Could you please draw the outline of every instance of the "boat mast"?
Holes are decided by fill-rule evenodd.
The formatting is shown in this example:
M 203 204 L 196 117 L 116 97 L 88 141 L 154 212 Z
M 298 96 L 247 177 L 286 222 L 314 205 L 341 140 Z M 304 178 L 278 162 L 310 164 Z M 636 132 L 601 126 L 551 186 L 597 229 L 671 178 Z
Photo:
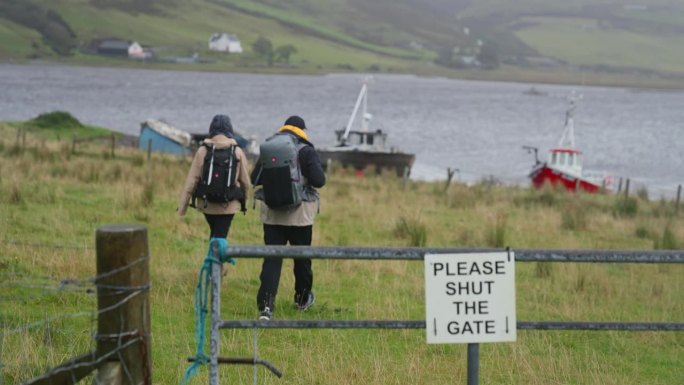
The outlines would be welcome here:
M 565 126 L 563 133 L 559 142 L 559 147 L 562 148 L 566 147 L 569 148 L 575 148 L 574 131 L 574 114 L 576 107 L 576 97 L 574 91 L 569 98 L 569 103 L 570 105 L 566 111 Z
M 358 96 L 353 110 L 349 120 L 345 128 L 345 131 L 341 139 L 342 144 L 345 144 L 347 140 L 353 123 L 355 119 L 359 109 L 359 108 L 363 102 L 363 121 L 362 126 L 365 132 L 367 129 L 367 124 L 365 118 L 367 107 L 367 90 L 368 78 L 363 83 L 361 90 Z
M 368 96 L 367 89 L 366 87 L 366 92 L 363 99 L 363 106 L 361 118 L 361 129 L 364 133 L 368 131 L 368 123 L 370 119 L 370 116 L 367 111 L 368 100 Z

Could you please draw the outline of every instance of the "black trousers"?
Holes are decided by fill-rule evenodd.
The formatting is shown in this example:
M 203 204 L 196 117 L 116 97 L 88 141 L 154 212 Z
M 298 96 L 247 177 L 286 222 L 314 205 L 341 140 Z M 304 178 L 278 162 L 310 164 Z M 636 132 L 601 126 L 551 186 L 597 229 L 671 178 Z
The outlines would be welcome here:
M 227 238 L 228 233 L 231 225 L 234 214 L 224 214 L 216 215 L 204 214 L 206 220 L 209 225 L 210 229 L 210 239 L 214 237 L 219 238 Z
M 283 258 L 277 257 L 264 259 L 260 276 L 261 283 L 257 297 L 257 305 L 259 310 L 263 310 L 264 307 L 268 307 L 273 311 L 275 308 L 275 299 L 277 294 L 282 267 Z M 265 245 L 285 245 L 289 242 L 290 245 L 311 245 L 312 237 L 312 226 L 293 226 L 271 225 L 263 224 Z M 294 259 L 295 293 L 294 299 L 296 303 L 301 304 L 305 303 L 312 288 L 313 282 L 312 262 L 311 259 L 298 259 Z

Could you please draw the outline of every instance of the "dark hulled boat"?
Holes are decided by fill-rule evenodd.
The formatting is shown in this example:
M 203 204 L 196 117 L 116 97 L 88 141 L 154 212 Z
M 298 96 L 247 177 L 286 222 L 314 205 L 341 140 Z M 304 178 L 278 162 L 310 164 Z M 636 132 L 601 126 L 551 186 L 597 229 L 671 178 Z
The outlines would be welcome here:
M 360 92 L 350 118 L 345 129 L 335 131 L 337 142 L 333 147 L 322 147 L 317 149 L 324 167 L 333 162 L 340 164 L 344 167 L 348 167 L 357 170 L 375 169 L 376 173 L 385 169 L 391 170 L 401 177 L 409 176 L 416 155 L 402 152 L 387 144 L 387 133 L 379 129 L 372 131 L 367 127 L 372 116 L 367 112 L 367 103 L 368 81 L 365 81 Z M 355 120 L 360 108 L 362 108 L 361 129 L 355 131 L 351 128 Z

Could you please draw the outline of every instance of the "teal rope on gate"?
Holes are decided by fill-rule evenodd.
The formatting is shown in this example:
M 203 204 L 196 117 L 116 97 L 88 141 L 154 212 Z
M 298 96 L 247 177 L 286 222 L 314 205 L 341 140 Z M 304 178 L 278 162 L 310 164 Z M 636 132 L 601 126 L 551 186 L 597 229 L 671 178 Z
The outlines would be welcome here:
M 197 348 L 195 356 L 195 360 L 186 371 L 180 385 L 186 385 L 190 379 L 196 374 L 199 366 L 209 363 L 210 357 L 205 354 L 205 348 L 206 334 L 205 332 L 206 316 L 208 312 L 208 299 L 210 290 L 211 280 L 212 264 L 217 263 L 221 264 L 227 262 L 236 265 L 236 260 L 228 256 L 227 250 L 228 244 L 227 240 L 223 238 L 211 238 L 209 242 L 209 249 L 200 270 L 194 298 L 195 309 L 195 331 L 197 342 Z M 214 247 L 216 244 L 216 255 L 213 253 Z

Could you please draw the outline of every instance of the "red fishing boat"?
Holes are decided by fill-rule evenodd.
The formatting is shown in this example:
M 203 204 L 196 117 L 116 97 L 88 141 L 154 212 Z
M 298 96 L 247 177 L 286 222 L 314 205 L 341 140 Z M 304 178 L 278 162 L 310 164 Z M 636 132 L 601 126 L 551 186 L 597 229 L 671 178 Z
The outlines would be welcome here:
M 574 134 L 574 122 L 575 100 L 571 98 L 569 108 L 566 112 L 565 127 L 558 146 L 549 150 L 548 160 L 544 162 L 539 161 L 536 147 L 523 146 L 529 152 L 535 152 L 535 164 L 529 175 L 535 188 L 540 188 L 547 184 L 562 187 L 570 191 L 582 191 L 592 193 L 609 190 L 612 186 L 612 177 L 603 173 L 593 172 L 584 172 L 582 162 L 582 152 L 575 147 Z

